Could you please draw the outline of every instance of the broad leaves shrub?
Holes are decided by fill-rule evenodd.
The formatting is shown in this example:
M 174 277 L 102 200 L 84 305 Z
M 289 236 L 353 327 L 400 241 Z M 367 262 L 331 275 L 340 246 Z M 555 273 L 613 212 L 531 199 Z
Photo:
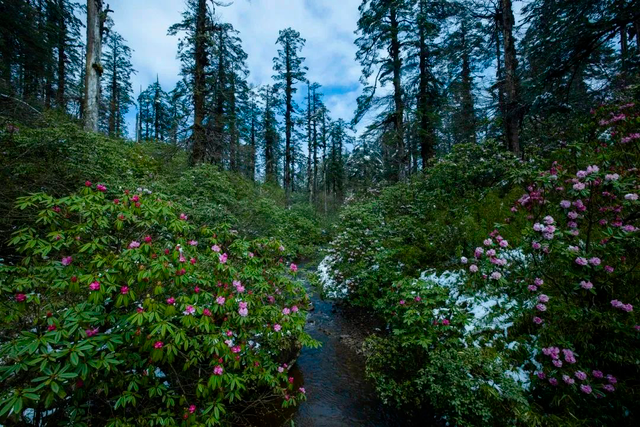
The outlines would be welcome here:
M 455 147 L 452 153 L 439 161 L 411 182 L 398 184 L 383 190 L 373 198 L 365 198 L 345 207 L 329 250 L 332 269 L 335 273 L 337 286 L 349 288 L 351 302 L 367 306 L 380 295 L 380 289 L 389 287 L 392 282 L 403 277 L 414 277 L 427 268 L 442 268 L 455 263 L 456 255 L 472 248 L 473 243 L 493 229 L 494 222 L 502 219 L 508 214 L 513 188 L 504 179 L 517 162 L 513 156 L 498 149 L 495 144 L 488 143 L 482 146 L 461 144 Z
M 80 193 L 58 199 L 40 193 L 19 199 L 18 208 L 37 212 L 37 220 L 15 233 L 11 243 L 24 256 L 19 264 L 0 266 L 0 297 L 3 305 L 0 344 L 0 418 L 4 424 L 109 425 L 216 425 L 233 420 L 235 408 L 271 391 L 289 406 L 304 398 L 304 390 L 295 389 L 284 368 L 294 358 L 302 345 L 316 345 L 303 330 L 308 299 L 302 287 L 286 275 L 296 271 L 281 260 L 284 249 L 276 240 L 245 241 L 229 228 L 196 227 L 178 205 L 157 195 L 128 192 L 113 195 L 104 185 L 92 186 L 90 182 Z

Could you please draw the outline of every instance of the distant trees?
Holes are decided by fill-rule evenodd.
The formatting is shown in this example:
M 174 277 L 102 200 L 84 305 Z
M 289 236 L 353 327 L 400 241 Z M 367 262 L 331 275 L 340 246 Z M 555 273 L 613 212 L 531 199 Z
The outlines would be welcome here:
M 106 131 L 110 136 L 123 137 L 127 135 L 125 116 L 134 103 L 133 90 L 131 83 L 131 77 L 135 72 L 131 60 L 131 49 L 126 45 L 126 41 L 117 32 L 110 30 L 104 39 L 103 66 L 104 70 L 102 82 L 102 91 L 105 107 L 101 111 L 103 118 L 102 123 L 106 122 Z

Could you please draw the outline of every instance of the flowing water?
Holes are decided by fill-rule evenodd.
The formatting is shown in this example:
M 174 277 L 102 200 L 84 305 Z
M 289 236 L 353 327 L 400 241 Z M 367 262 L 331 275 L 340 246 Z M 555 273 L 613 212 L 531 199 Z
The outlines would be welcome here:
M 336 309 L 330 301 L 323 300 L 308 282 L 304 282 L 315 309 L 308 314 L 306 330 L 315 339 L 321 342 L 322 346 L 315 349 L 304 347 L 290 373 L 296 380 L 296 386 L 304 386 L 308 399 L 297 407 L 282 411 L 273 419 L 263 419 L 260 424 L 275 427 L 287 426 L 310 427 L 369 426 L 375 427 L 420 425 L 425 426 L 430 425 L 429 421 L 411 422 L 396 411 L 384 406 L 377 397 L 373 388 L 365 377 L 363 356 L 357 351 L 364 336 L 374 331 L 377 325 L 373 319 L 349 315 L 341 309 Z

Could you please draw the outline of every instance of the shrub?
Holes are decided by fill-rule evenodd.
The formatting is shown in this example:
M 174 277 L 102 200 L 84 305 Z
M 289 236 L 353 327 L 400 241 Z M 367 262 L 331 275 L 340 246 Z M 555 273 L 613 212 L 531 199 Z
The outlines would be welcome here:
M 90 183 L 79 194 L 57 199 L 41 193 L 18 199 L 18 209 L 36 211 L 38 220 L 16 232 L 11 242 L 23 256 L 20 264 L 0 266 L 0 297 L 3 302 L 0 348 L 0 419 L 9 424 L 65 423 L 69 425 L 217 425 L 233 419 L 234 404 L 251 401 L 266 390 L 273 390 L 288 405 L 305 398 L 302 392 L 293 388 L 282 365 L 292 360 L 301 346 L 315 344 L 303 330 L 307 300 L 303 288 L 283 275 L 288 268 L 281 259 L 284 249 L 276 240 L 246 241 L 227 228 L 196 227 L 179 205 L 160 195 L 125 191 L 121 195 Z

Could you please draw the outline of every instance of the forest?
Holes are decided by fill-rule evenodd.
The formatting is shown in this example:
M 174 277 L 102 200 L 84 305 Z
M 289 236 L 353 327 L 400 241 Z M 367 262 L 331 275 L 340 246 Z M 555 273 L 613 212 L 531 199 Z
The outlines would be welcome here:
M 640 424 L 640 92 L 640 0 L 148 0 L 0 0 L 0 426 L 634 426 Z

